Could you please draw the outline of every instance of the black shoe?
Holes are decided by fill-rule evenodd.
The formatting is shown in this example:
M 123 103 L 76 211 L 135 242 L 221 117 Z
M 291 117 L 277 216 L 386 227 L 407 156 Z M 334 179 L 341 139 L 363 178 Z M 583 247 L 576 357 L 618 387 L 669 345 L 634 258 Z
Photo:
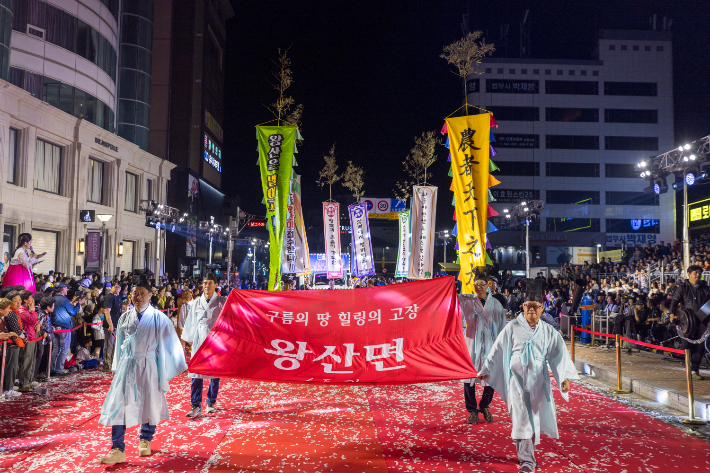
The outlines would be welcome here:
M 485 420 L 490 423 L 491 422 L 493 422 L 493 417 L 490 412 L 489 409 L 490 408 L 482 408 L 481 410 L 483 414 Z
M 471 412 L 469 416 L 467 422 L 469 424 L 475 424 L 479 421 L 478 412 Z
M 64 377 L 68 375 L 68 373 L 58 372 L 51 372 L 51 376 L 54 377 Z

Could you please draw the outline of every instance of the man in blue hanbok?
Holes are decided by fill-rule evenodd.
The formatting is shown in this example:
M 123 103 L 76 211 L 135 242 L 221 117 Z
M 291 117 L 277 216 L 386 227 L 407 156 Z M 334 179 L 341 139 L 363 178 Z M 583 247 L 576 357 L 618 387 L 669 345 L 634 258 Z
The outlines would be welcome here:
M 133 287 L 132 297 L 135 308 L 123 313 L 116 327 L 116 342 L 112 368 L 114 376 L 100 412 L 99 423 L 112 427 L 112 444 L 110 453 L 101 459 L 102 464 L 122 463 L 126 461 L 124 440 L 126 428 L 141 424 L 138 456 L 147 456 L 151 454 L 150 444 L 159 420 L 170 420 L 166 396 L 170 380 L 187 369 L 184 353 L 171 321 L 161 312 L 150 306 L 151 291 L 147 275 L 137 269 L 133 275 Z
M 523 306 L 524 312 L 505 327 L 491 348 L 482 369 L 478 370 L 478 377 L 488 382 L 507 404 L 512 422 L 512 437 L 516 442 L 517 453 L 521 466 L 520 472 L 526 473 L 533 472 L 538 465 L 534 456 L 535 446 L 540 443 L 540 434 L 545 434 L 552 438 L 558 438 L 555 407 L 548 368 L 552 373 L 561 391 L 563 398 L 567 400 L 571 380 L 579 380 L 578 375 L 561 335 L 548 323 L 539 323 L 543 308 L 541 293 L 530 292 Z
M 459 300 L 464 328 L 464 337 L 473 364 L 477 371 L 481 369 L 494 342 L 506 323 L 504 308 L 494 294 L 495 285 L 492 286 L 492 292 L 487 291 L 491 287 L 488 280 L 482 276 L 477 276 L 474 281 L 475 295 L 459 295 Z M 486 422 L 493 422 L 493 417 L 488 409 L 493 397 L 494 390 L 489 384 L 477 378 L 464 380 L 464 391 L 466 407 L 469 413 L 468 424 L 475 424 L 479 419 L 478 414 L 482 412 Z M 475 388 L 476 384 L 480 384 L 483 388 L 480 404 L 477 403 Z

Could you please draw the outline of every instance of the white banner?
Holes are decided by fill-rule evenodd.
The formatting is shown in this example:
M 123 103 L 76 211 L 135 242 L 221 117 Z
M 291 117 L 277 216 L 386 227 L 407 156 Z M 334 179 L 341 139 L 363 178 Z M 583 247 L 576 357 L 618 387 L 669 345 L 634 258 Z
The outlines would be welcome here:
M 282 273 L 287 274 L 307 275 L 311 273 L 309 253 L 302 214 L 300 186 L 300 180 L 301 176 L 295 174 L 291 184 L 292 189 L 289 198 L 289 203 L 287 209 L 287 215 L 282 258 Z
M 289 203 L 287 207 L 287 216 L 285 226 L 282 262 L 282 274 L 295 274 L 299 272 L 298 269 L 296 251 L 295 212 L 293 200 L 293 192 L 290 192 Z
M 397 265 L 395 273 L 395 277 L 408 277 L 409 273 L 409 263 L 411 251 L 410 245 L 411 243 L 411 231 L 410 227 L 411 221 L 411 215 L 409 210 L 407 210 L 399 213 L 399 247 L 398 252 Z
M 437 197 L 437 186 L 413 186 L 413 192 L 411 244 L 411 257 L 409 265 L 409 277 L 413 279 L 427 279 L 433 276 L 433 262 L 435 235 L 436 205 Z
M 324 202 L 323 207 L 326 257 L 327 257 L 327 275 L 328 279 L 343 278 L 343 271 L 341 259 L 340 227 L 339 204 L 331 202 Z
M 372 251 L 371 238 L 366 204 L 362 203 L 348 206 L 351 225 L 353 260 L 352 270 L 355 277 L 365 277 L 374 275 L 375 271 Z

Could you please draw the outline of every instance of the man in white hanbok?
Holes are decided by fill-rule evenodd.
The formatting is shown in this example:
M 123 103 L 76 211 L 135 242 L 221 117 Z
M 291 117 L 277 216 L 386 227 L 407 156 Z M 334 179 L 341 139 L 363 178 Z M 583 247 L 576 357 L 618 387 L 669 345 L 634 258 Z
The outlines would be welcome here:
M 182 340 L 192 344 L 191 353 L 196 354 L 217 320 L 226 301 L 226 297 L 218 296 L 215 291 L 219 281 L 216 275 L 209 272 L 203 279 L 203 294 L 194 301 L 188 313 L 181 336 Z M 191 410 L 187 413 L 187 417 L 194 417 L 201 414 L 201 409 L 204 379 L 209 379 L 210 383 L 207 395 L 207 405 L 204 413 L 208 414 L 216 412 L 215 405 L 218 393 L 220 379 L 193 373 L 189 373 L 189 377 L 192 378 L 191 393 Z
M 100 460 L 102 464 L 122 463 L 126 461 L 124 440 L 126 428 L 141 424 L 139 450 L 139 456 L 147 456 L 151 454 L 150 444 L 159 420 L 170 420 L 166 396 L 170 380 L 187 369 L 183 350 L 172 324 L 166 315 L 150 306 L 151 291 L 147 276 L 137 269 L 133 276 L 133 288 L 132 297 L 135 308 L 123 313 L 116 327 L 116 343 L 112 368 L 114 376 L 100 412 L 99 423 L 112 427 L 112 443 L 111 452 Z
M 512 437 L 516 442 L 516 448 L 521 467 L 519 471 L 525 473 L 534 472 L 538 465 L 534 456 L 535 446 L 540 443 L 540 434 L 545 434 L 552 438 L 558 438 L 555 407 L 548 368 L 552 372 L 564 399 L 568 400 L 570 381 L 580 379 L 561 336 L 550 324 L 539 323 L 543 308 L 541 293 L 530 292 L 523 306 L 525 311 L 503 329 L 490 350 L 482 369 L 478 370 L 478 377 L 488 382 L 507 404 L 512 422 Z
M 474 367 L 479 371 L 482 367 L 488 353 L 494 342 L 506 323 L 504 308 L 491 292 L 487 292 L 488 282 L 484 276 L 478 276 L 474 281 L 475 295 L 459 295 L 459 300 L 463 322 L 465 341 Z M 494 390 L 489 384 L 477 378 L 464 380 L 464 391 L 466 407 L 469 413 L 468 424 L 475 424 L 478 420 L 479 412 L 482 412 L 487 422 L 493 422 L 493 417 L 488 409 L 493 397 Z M 477 402 L 475 388 L 476 384 L 480 384 L 484 388 L 479 405 Z

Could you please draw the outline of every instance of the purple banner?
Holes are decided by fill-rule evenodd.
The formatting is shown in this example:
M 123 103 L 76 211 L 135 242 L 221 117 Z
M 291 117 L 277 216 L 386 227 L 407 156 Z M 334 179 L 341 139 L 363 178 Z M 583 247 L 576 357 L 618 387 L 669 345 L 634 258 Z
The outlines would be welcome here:
M 101 241 L 101 232 L 87 232 L 85 269 L 99 269 L 100 265 Z
M 354 277 L 365 277 L 374 275 L 375 271 L 372 250 L 367 205 L 366 203 L 361 203 L 348 206 L 351 225 L 352 243 L 352 259 L 353 265 L 352 272 Z

